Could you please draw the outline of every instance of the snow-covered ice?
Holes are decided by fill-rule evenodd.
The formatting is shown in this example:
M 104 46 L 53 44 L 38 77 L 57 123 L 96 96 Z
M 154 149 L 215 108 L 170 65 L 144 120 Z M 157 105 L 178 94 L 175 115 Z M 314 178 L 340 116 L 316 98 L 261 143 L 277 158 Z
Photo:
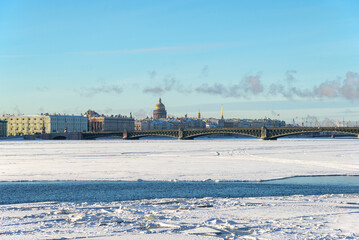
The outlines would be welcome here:
M 216 239 L 220 238 L 235 239 L 359 239 L 359 194 L 344 195 L 294 196 L 251 198 L 158 199 L 105 203 L 75 203 L 49 202 L 0 205 L 0 239 L 74 239 L 83 238 L 104 239 Z M 359 139 L 280 139 L 276 141 L 263 141 L 255 139 L 202 139 L 193 141 L 163 140 L 146 140 L 134 141 L 112 140 L 82 141 L 0 141 L 0 181 L 67 180 L 143 180 L 202 181 L 210 179 L 215 181 L 232 180 L 260 180 L 309 175 L 359 175 Z
M 218 239 L 218 237 L 225 239 L 359 239 L 359 195 L 322 195 L 320 196 L 298 196 L 251 198 L 211 198 L 189 199 L 160 199 L 105 203 L 78 203 L 62 203 L 52 202 L 10 205 L 0 205 L 0 239 L 76 239 L 80 238 L 109 239 Z
M 189 140 L 185 141 L 173 140 L 132 140 L 66 141 L 0 141 L 0 181 L 65 180 L 164 180 L 189 180 L 202 181 L 207 179 L 220 180 L 261 180 L 303 175 L 359 175 L 359 139 L 280 139 L 276 141 L 263 141 L 256 139 L 211 139 L 209 140 Z

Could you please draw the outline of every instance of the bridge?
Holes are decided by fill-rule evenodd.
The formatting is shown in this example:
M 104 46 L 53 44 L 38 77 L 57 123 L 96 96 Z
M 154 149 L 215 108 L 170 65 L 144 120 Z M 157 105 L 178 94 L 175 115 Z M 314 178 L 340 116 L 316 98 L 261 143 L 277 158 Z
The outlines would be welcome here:
M 331 132 L 349 134 L 354 135 L 359 137 L 359 127 L 273 127 L 269 128 L 263 127 L 259 128 L 251 127 L 248 128 L 216 128 L 194 129 L 183 129 L 155 130 L 141 131 L 115 132 L 83 133 L 82 139 L 93 139 L 101 137 L 115 136 L 119 137 L 121 136 L 125 139 L 138 139 L 142 137 L 154 136 L 171 137 L 181 139 L 193 139 L 197 137 L 212 135 L 217 134 L 223 134 L 244 135 L 262 139 L 265 140 L 275 140 L 278 138 L 287 136 L 291 135 L 295 135 L 307 133 Z

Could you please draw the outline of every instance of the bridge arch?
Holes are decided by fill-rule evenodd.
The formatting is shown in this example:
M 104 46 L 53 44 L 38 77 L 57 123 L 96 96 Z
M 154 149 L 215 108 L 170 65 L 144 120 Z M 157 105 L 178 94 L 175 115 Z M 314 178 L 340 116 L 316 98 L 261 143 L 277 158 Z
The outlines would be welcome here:
M 138 139 L 146 137 L 163 137 L 178 138 L 177 136 L 171 135 L 159 134 L 154 133 L 150 134 L 147 134 L 137 135 L 124 137 L 124 139 Z
M 261 136 L 261 128 L 212 128 L 208 129 L 188 129 L 184 130 L 184 134 L 183 139 L 193 139 L 197 137 L 212 135 L 221 134 L 242 135 L 251 137 L 260 138 Z
M 231 132 L 222 131 L 224 132 L 219 131 L 217 132 L 206 132 L 193 134 L 185 136 L 183 139 L 192 139 L 200 137 L 213 135 L 224 134 L 228 134 L 234 136 L 246 136 L 255 138 L 259 138 L 260 137 L 252 134 L 245 133 Z
M 295 135 L 299 135 L 305 133 L 322 133 L 326 132 L 330 133 L 334 132 L 337 133 L 350 134 L 348 135 L 358 136 L 358 133 L 345 129 L 338 128 L 328 129 L 316 128 L 318 129 L 307 129 L 300 131 L 291 131 L 274 134 L 272 133 L 269 139 L 275 139 L 283 137 L 291 136 Z
M 138 139 L 144 137 L 164 137 L 179 138 L 180 134 L 179 135 L 179 130 L 148 130 L 150 131 L 145 131 L 135 132 L 137 131 L 131 132 L 126 132 L 123 134 L 123 138 L 126 139 Z

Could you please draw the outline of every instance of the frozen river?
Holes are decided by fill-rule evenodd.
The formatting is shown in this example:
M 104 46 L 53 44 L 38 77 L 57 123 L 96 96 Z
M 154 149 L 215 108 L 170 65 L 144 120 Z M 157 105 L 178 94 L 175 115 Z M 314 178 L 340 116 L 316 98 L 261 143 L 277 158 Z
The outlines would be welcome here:
M 0 141 L 0 179 L 3 195 L 10 197 L 0 205 L 0 239 L 69 239 L 88 238 L 96 240 L 103 239 L 214 239 L 226 239 L 359 239 L 359 197 L 356 183 L 350 187 L 336 184 L 332 185 L 314 185 L 305 181 L 300 183 L 317 192 L 297 192 L 292 182 L 292 176 L 359 175 L 359 139 L 279 139 L 275 141 L 263 141 L 255 139 L 203 139 L 190 141 L 166 140 L 140 140 L 134 141 L 112 140 L 80 141 Z M 112 185 L 114 181 L 131 181 L 123 183 L 132 191 L 136 186 L 151 194 L 140 200 L 117 201 L 121 198 L 107 199 L 92 199 L 88 197 L 73 199 L 66 192 L 71 184 L 75 188 L 73 192 L 89 194 L 93 191 L 100 196 L 109 194 L 103 186 L 107 184 Z M 48 183 L 32 181 L 51 181 L 55 184 L 61 185 L 56 198 L 42 199 L 35 203 L 24 203 L 29 196 L 52 196 L 39 185 Z M 230 195 L 248 192 L 239 189 L 244 186 L 257 191 L 258 195 Z M 149 199 L 162 191 L 156 184 L 166 185 L 160 198 Z M 226 183 L 220 181 L 254 181 L 251 183 Z M 219 195 L 201 195 L 201 191 L 207 193 L 210 189 Z M 282 187 L 278 189 L 278 194 L 264 194 L 275 190 L 277 185 Z M 181 193 L 188 191 L 189 195 L 175 195 L 177 187 Z M 282 182 L 265 182 L 271 179 L 283 179 Z
M 150 181 L 169 181 L 173 180 L 200 181 L 209 179 L 223 181 L 247 180 L 252 181 L 274 179 L 295 176 L 322 175 L 359 175 L 359 139 L 280 139 L 276 141 L 263 141 L 256 139 L 202 139 L 189 141 L 171 140 L 134 140 L 130 141 L 118 140 L 72 141 L 0 141 L 0 181 L 30 181 L 85 180 L 137 181 L 139 179 Z

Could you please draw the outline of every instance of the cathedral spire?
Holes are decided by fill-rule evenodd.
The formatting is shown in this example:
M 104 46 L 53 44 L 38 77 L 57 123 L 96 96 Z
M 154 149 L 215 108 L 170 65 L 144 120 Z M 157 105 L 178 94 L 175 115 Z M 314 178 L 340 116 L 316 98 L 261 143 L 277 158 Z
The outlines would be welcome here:
M 224 119 L 223 112 L 223 104 L 221 107 L 221 119 Z

